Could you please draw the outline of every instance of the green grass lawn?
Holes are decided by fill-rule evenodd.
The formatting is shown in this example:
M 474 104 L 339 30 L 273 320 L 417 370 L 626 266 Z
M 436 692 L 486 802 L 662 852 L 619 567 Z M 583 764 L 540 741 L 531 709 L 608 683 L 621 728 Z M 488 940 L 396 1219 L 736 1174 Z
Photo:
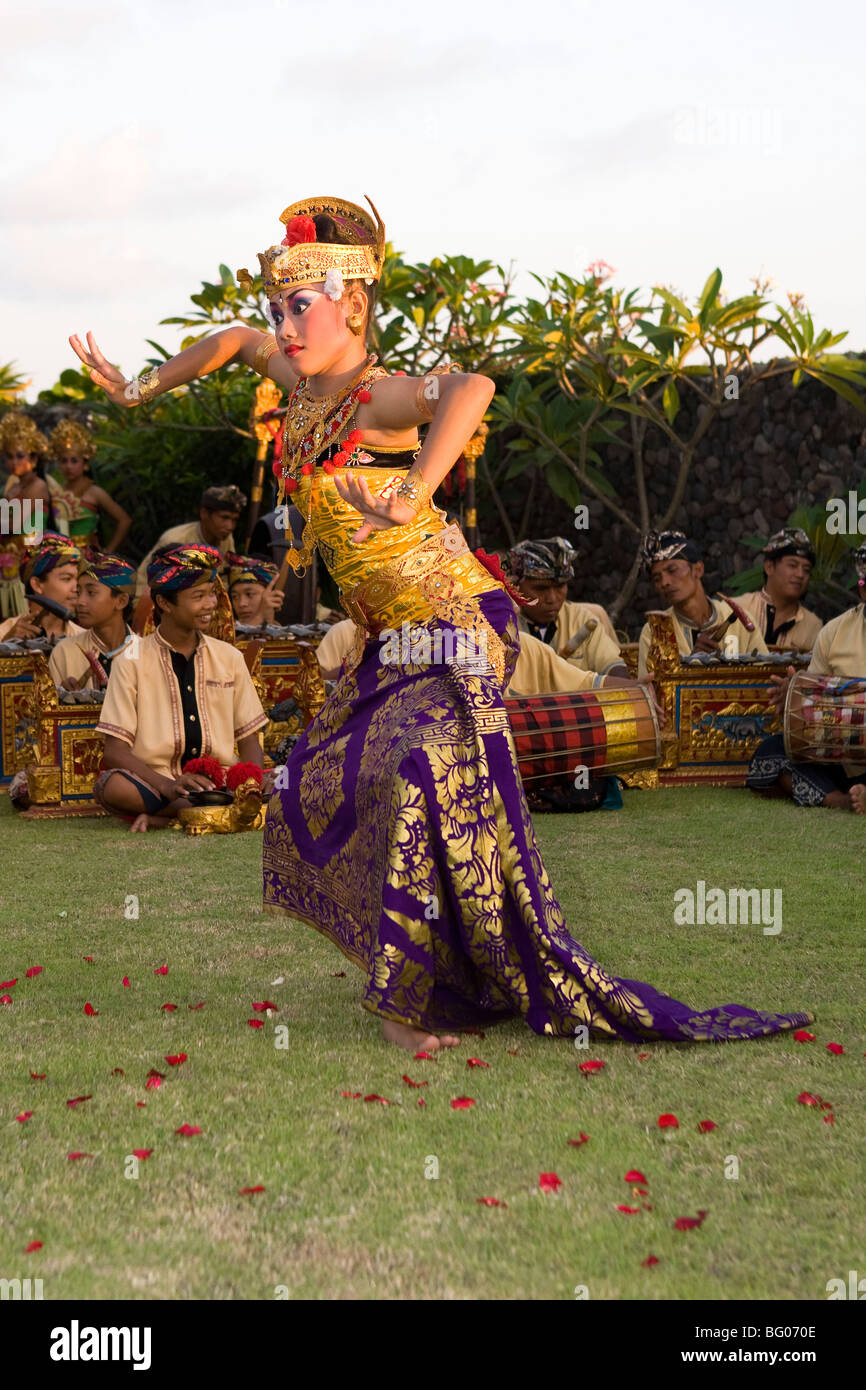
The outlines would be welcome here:
M 1 1277 L 42 1277 L 46 1299 L 273 1299 L 279 1285 L 293 1298 L 571 1298 L 584 1285 L 591 1299 L 825 1299 L 828 1279 L 866 1272 L 863 1189 L 865 821 L 860 817 L 759 801 L 743 790 L 682 790 L 627 794 L 624 811 L 535 818 L 542 852 L 573 932 L 608 970 L 651 983 L 701 1008 L 734 1001 L 776 1011 L 815 1011 L 815 1042 L 798 1044 L 791 1035 L 737 1044 L 680 1046 L 592 1043 L 588 1051 L 537 1037 L 515 1021 L 433 1062 L 419 1062 L 381 1042 L 378 1020 L 360 1008 L 361 977 L 328 941 L 305 926 L 262 915 L 259 835 L 191 839 L 172 832 L 134 836 L 110 820 L 22 821 L 0 797 L 3 886 L 0 980 L 18 979 L 0 1013 Z M 674 926 L 674 890 L 717 885 L 783 889 L 783 930 L 769 937 L 758 926 Z M 642 1206 L 623 1177 L 633 1167 L 645 1173 L 652 1209 L 623 1215 L 616 1204 Z M 125 1175 L 134 1148 L 154 1150 L 135 1178 Z M 797 1103 L 803 1090 L 821 1094 L 833 1112 Z M 674 1219 L 708 1213 L 699 1229 L 675 1231 Z M 340 1091 L 384 1095 L 391 1106 L 343 1098 Z M 577 1067 L 587 1057 L 605 1060 L 605 1069 L 587 1077 Z M 563 1180 L 556 1194 L 538 1190 L 543 1171 Z M 144 1089 L 152 1066 L 167 1074 L 159 1089 Z M 140 899 L 138 921 L 123 915 L 130 894 Z M 657 1127 L 661 1113 L 676 1113 L 679 1129 Z M 276 1002 L 276 1015 L 256 1014 L 252 1002 Z M 454 1111 L 449 1101 L 473 1096 L 475 1108 Z M 183 1123 L 202 1129 L 194 1138 L 173 1133 Z M 172 1068 L 163 1059 L 183 1051 L 189 1060 Z M 467 1068 L 469 1055 L 488 1061 L 489 1069 Z M 476 1202 L 487 1195 L 508 1205 L 492 1209 Z M 265 1192 L 241 1197 L 238 1189 L 262 1184 Z M 410 1090 L 402 1073 L 428 1085 Z

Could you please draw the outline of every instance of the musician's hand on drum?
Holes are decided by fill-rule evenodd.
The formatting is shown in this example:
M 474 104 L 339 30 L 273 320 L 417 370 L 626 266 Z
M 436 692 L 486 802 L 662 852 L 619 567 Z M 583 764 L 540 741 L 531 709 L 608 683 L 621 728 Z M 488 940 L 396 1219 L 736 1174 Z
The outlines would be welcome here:
M 644 680 L 640 683 L 644 688 L 648 698 L 654 709 L 656 715 L 660 730 L 666 726 L 666 715 L 657 688 L 654 683 L 654 672 L 648 672 Z
M 69 337 L 70 345 L 83 364 L 89 369 L 91 380 L 104 391 L 109 400 L 116 405 L 127 408 L 139 404 L 138 392 L 132 389 L 135 383 L 127 381 L 121 372 L 107 360 L 96 343 L 91 332 L 86 335 L 88 346 L 86 350 L 77 334 Z
M 777 714 L 782 714 L 790 682 L 795 674 L 794 666 L 788 666 L 785 676 L 771 676 L 771 681 L 775 689 L 770 693 L 769 702 Z
M 359 545 L 375 530 L 404 525 L 413 520 L 416 513 L 410 505 L 394 497 L 383 499 L 372 494 L 366 480 L 348 473 L 334 480 L 336 489 L 341 498 L 362 514 L 363 523 L 350 539 Z

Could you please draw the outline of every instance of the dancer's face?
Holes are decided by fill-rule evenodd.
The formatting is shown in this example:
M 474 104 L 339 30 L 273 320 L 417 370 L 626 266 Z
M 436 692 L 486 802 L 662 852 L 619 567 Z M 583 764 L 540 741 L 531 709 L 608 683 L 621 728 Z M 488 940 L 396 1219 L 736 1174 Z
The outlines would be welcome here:
M 277 344 L 299 375 L 308 377 L 324 373 L 352 344 L 362 342 L 347 327 L 347 309 L 343 301 L 335 301 L 325 295 L 321 286 L 294 286 L 282 292 L 269 302 Z
M 61 470 L 67 483 L 72 483 L 84 474 L 85 464 L 83 459 L 72 453 L 67 453 L 60 457 L 59 463 Z

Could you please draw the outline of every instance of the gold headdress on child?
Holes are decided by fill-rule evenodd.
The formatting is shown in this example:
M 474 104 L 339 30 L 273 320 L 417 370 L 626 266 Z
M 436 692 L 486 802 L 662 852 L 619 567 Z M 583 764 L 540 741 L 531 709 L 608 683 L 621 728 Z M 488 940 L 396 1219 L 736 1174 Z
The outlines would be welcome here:
M 86 462 L 93 458 L 96 448 L 93 438 L 87 429 L 76 420 L 68 418 L 61 421 L 50 434 L 48 442 L 51 456 L 57 460 L 67 453 L 73 455 Z
M 291 205 L 281 213 L 280 219 L 286 226 L 286 235 L 281 244 L 272 246 L 258 256 L 265 292 L 270 295 L 297 284 L 325 282 L 341 292 L 333 298 L 342 297 L 342 285 L 338 282 L 360 279 L 370 283 L 379 280 L 383 269 L 385 246 L 385 228 L 375 207 L 367 197 L 374 216 L 355 204 L 331 197 L 303 199 Z M 314 218 L 323 214 L 333 220 L 340 238 L 338 242 L 318 242 Z M 252 284 L 247 270 L 238 270 L 237 277 L 242 286 Z
M 28 454 L 43 454 L 47 452 L 49 444 L 32 419 L 22 412 L 14 411 L 4 415 L 0 421 L 0 453 L 12 454 L 20 450 Z

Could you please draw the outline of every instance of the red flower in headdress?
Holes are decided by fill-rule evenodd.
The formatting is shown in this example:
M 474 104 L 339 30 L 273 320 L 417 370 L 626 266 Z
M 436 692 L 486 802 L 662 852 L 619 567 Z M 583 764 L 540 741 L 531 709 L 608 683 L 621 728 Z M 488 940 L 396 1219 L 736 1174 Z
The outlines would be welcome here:
M 315 223 L 311 217 L 300 215 L 296 215 L 290 219 L 286 226 L 286 234 L 281 244 L 288 247 L 301 243 L 314 243 L 317 239 L 317 233 Z

